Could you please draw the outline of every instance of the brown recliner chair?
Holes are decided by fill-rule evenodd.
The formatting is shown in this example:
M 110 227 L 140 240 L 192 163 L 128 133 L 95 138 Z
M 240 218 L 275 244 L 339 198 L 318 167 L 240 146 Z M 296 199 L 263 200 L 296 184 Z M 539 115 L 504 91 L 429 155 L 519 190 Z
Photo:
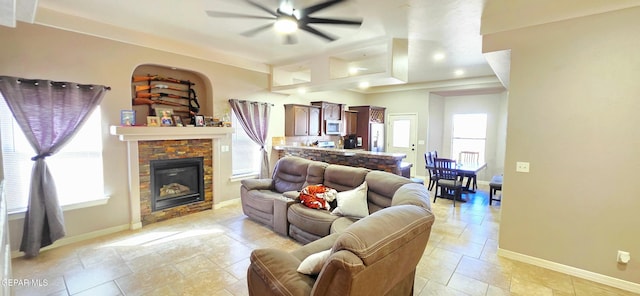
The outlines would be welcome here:
M 275 249 L 263 249 L 253 250 L 247 278 L 250 295 L 412 295 L 416 267 L 424 251 L 429 238 L 434 217 L 429 208 L 405 203 L 380 210 L 354 223 L 343 232 L 330 235 L 308 244 L 290 253 Z M 327 249 L 332 249 L 318 276 L 308 275 L 297 272 L 297 268 L 307 256 Z

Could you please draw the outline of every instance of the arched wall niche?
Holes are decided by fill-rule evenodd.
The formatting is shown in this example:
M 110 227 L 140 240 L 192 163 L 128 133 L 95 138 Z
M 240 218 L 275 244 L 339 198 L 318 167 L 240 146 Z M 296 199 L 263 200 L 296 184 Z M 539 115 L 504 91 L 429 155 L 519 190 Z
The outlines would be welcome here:
M 195 91 L 200 107 L 198 115 L 213 116 L 212 103 L 212 85 L 208 78 L 202 74 L 194 71 L 162 65 L 152 64 L 142 64 L 135 68 L 131 77 L 138 76 L 157 75 L 161 77 L 167 77 L 182 80 L 188 80 L 195 84 L 190 87 Z M 133 105 L 133 109 L 136 110 L 136 123 L 146 123 L 146 116 L 150 115 L 148 105 Z M 132 99 L 137 97 L 135 85 L 140 85 L 145 83 L 132 83 L 131 92 Z M 152 84 L 164 84 L 172 86 L 181 86 L 162 82 L 152 82 Z M 160 89 L 156 92 L 160 92 L 181 94 L 167 90 Z M 183 118 L 183 121 L 188 124 L 188 118 Z M 162 107 L 171 108 L 171 106 L 160 106 Z

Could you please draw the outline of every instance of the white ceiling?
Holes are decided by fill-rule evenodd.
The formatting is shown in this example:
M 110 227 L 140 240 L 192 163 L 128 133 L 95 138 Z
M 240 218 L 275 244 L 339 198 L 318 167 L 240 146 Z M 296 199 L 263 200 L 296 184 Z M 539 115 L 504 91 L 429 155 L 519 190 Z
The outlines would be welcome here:
M 135 42 L 136 38 L 144 43 L 139 33 L 152 34 L 171 41 L 174 52 L 177 43 L 186 48 L 199 48 L 207 52 L 214 52 L 270 65 L 280 65 L 297 62 L 340 49 L 351 49 L 372 40 L 388 38 L 405 38 L 409 40 L 409 83 L 420 83 L 455 79 L 494 76 L 493 72 L 481 52 L 480 21 L 485 0 L 349 0 L 314 14 L 318 17 L 345 18 L 363 18 L 363 24 L 359 27 L 332 25 L 314 25 L 318 29 L 323 30 L 339 37 L 335 42 L 327 42 L 304 31 L 297 32 L 298 45 L 284 45 L 281 37 L 271 29 L 252 37 L 243 37 L 240 33 L 266 24 L 271 21 L 256 19 L 211 18 L 204 11 L 210 10 L 266 16 L 269 15 L 241 0 L 195 0 L 179 1 L 157 0 L 39 0 L 35 22 L 42 24 L 118 40 L 125 40 L 127 32 L 132 34 L 128 42 Z M 326 0 L 293 0 L 296 9 L 319 3 Z M 276 9 L 280 0 L 254 0 L 262 5 Z M 87 20 L 60 22 L 60 15 L 70 15 Z M 99 29 L 87 23 L 99 23 L 108 24 L 110 29 Z M 445 54 L 445 58 L 439 61 L 433 60 L 433 55 L 439 52 Z M 464 74 L 456 75 L 455 70 L 463 70 Z

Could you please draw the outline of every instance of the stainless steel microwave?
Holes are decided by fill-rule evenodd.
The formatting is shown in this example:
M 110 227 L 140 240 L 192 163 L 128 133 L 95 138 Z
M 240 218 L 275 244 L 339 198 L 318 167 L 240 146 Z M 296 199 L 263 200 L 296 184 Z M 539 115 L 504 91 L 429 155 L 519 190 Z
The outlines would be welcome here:
M 339 120 L 326 120 L 325 125 L 325 134 L 330 135 L 340 135 L 341 133 L 341 121 Z

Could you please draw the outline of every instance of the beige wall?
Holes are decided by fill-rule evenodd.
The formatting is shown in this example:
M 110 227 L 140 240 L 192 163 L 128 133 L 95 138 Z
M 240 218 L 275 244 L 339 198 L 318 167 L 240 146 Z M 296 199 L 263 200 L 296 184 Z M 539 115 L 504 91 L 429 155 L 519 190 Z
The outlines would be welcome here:
M 549 24 L 485 35 L 483 43 L 485 52 L 511 48 L 511 82 L 508 101 L 507 138 L 504 185 L 499 247 L 504 250 L 537 258 L 635 283 L 640 283 L 640 236 L 637 229 L 640 224 L 640 190 L 637 173 L 640 168 L 640 117 L 637 113 L 640 108 L 640 89 L 638 83 L 640 64 L 640 40 L 637 36 L 637 30 L 640 26 L 640 7 Z M 626 266 L 616 264 L 617 250 L 629 251 L 632 255 L 632 261 Z M 515 173 L 515 161 L 530 161 L 530 173 Z
M 206 89 L 199 98 L 205 108 L 202 113 L 209 115 L 225 112 L 229 109 L 228 99 L 234 98 L 268 102 L 273 103 L 269 136 L 284 136 L 284 111 L 283 104 L 292 102 L 305 104 L 312 101 L 323 100 L 361 106 L 364 102 L 362 95 L 350 92 L 327 92 L 290 96 L 268 92 L 269 75 L 180 55 L 35 25 L 20 23 L 16 29 L 0 27 L 0 40 L 6 41 L 0 49 L 0 74 L 13 76 L 106 85 L 112 88 L 106 95 L 101 105 L 103 128 L 105 193 L 112 197 L 106 205 L 68 211 L 64 212 L 68 238 L 121 227 L 129 223 L 129 207 L 126 145 L 114 136 L 109 135 L 109 126 L 119 124 L 120 109 L 131 109 L 131 75 L 138 66 L 148 64 L 174 67 L 196 73 L 204 79 Z M 214 196 L 215 204 L 239 197 L 239 182 L 231 180 L 231 151 L 221 155 L 220 172 L 219 196 Z M 10 222 L 13 250 L 17 249 L 22 234 L 22 218 Z M 229 137 L 221 140 L 223 145 L 232 145 Z

